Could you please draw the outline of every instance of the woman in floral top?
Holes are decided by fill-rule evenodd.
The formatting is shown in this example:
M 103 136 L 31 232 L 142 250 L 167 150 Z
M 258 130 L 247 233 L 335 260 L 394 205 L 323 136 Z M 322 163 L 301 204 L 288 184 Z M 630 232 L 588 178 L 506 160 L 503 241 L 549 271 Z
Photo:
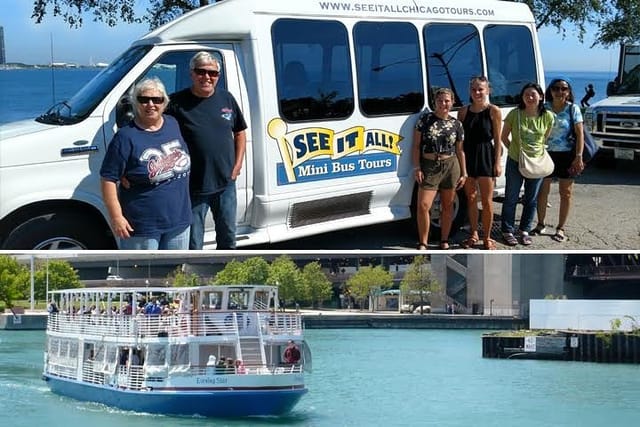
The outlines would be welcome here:
M 461 122 L 448 114 L 453 104 L 453 92 L 447 88 L 440 88 L 435 93 L 435 111 L 422 113 L 415 126 L 413 146 L 413 162 L 416 182 L 419 186 L 417 209 L 417 222 L 419 238 L 418 249 L 427 249 L 430 223 L 430 210 L 436 195 L 440 190 L 441 211 L 440 215 L 441 227 L 441 236 L 440 249 L 449 249 L 448 239 L 453 219 L 453 206 L 456 190 L 462 188 L 467 177 L 466 166 L 462 145 L 463 141 L 463 128 Z

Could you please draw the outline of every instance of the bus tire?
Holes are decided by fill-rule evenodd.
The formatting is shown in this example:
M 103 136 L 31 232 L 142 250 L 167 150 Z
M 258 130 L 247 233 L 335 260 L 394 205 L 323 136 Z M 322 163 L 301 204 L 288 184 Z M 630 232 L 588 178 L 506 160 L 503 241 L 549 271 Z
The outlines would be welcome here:
M 116 245 L 108 230 L 100 230 L 100 224 L 83 215 L 70 212 L 51 212 L 27 220 L 13 229 L 2 244 L 2 249 L 39 250 L 49 249 L 55 250 L 69 249 L 73 250 L 84 249 L 115 249 Z

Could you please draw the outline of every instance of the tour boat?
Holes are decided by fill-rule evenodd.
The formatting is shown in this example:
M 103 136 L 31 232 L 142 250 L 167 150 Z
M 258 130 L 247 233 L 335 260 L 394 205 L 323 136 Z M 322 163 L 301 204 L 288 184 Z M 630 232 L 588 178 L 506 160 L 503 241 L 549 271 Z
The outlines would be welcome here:
M 310 349 L 303 337 L 303 324 L 300 314 L 281 311 L 276 287 L 259 285 L 226 285 L 222 286 L 131 288 L 118 287 L 65 289 L 49 292 L 49 316 L 47 326 L 43 377 L 54 393 L 86 401 L 92 401 L 126 410 L 158 414 L 215 417 L 230 417 L 280 415 L 289 412 L 306 392 L 304 374 L 312 369 Z

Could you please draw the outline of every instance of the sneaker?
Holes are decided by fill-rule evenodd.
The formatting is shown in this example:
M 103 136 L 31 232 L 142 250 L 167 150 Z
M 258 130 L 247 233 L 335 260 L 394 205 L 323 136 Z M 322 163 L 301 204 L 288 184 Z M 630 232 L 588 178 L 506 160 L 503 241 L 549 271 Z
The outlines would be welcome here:
M 521 244 L 525 246 L 531 245 L 533 242 L 532 238 L 531 237 L 528 232 L 524 231 L 520 231 L 519 234 Z

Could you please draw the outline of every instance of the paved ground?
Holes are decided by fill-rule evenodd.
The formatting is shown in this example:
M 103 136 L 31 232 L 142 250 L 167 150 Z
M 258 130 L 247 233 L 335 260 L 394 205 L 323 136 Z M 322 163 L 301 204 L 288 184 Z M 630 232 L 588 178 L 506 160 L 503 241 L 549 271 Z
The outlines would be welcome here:
M 552 184 L 547 215 L 548 234 L 535 237 L 533 245 L 527 247 L 520 245 L 513 247 L 504 245 L 499 228 L 502 203 L 494 202 L 494 228 L 491 235 L 497 242 L 498 249 L 505 250 L 567 251 L 578 250 L 631 250 L 636 251 L 640 249 L 640 162 L 619 161 L 611 163 L 608 168 L 601 168 L 590 165 L 582 176 L 578 178 L 574 186 L 573 205 L 569 220 L 565 228 L 568 239 L 560 244 L 551 238 L 557 221 L 559 202 L 557 183 Z M 417 241 L 413 221 L 404 220 L 390 223 L 345 230 L 289 241 L 246 249 L 295 250 L 415 250 Z M 450 239 L 453 249 L 462 249 L 459 244 L 469 236 L 468 229 L 464 228 L 453 233 Z M 429 249 L 438 249 L 437 242 L 432 242 Z M 519 219 L 521 208 L 519 204 L 515 217 Z

